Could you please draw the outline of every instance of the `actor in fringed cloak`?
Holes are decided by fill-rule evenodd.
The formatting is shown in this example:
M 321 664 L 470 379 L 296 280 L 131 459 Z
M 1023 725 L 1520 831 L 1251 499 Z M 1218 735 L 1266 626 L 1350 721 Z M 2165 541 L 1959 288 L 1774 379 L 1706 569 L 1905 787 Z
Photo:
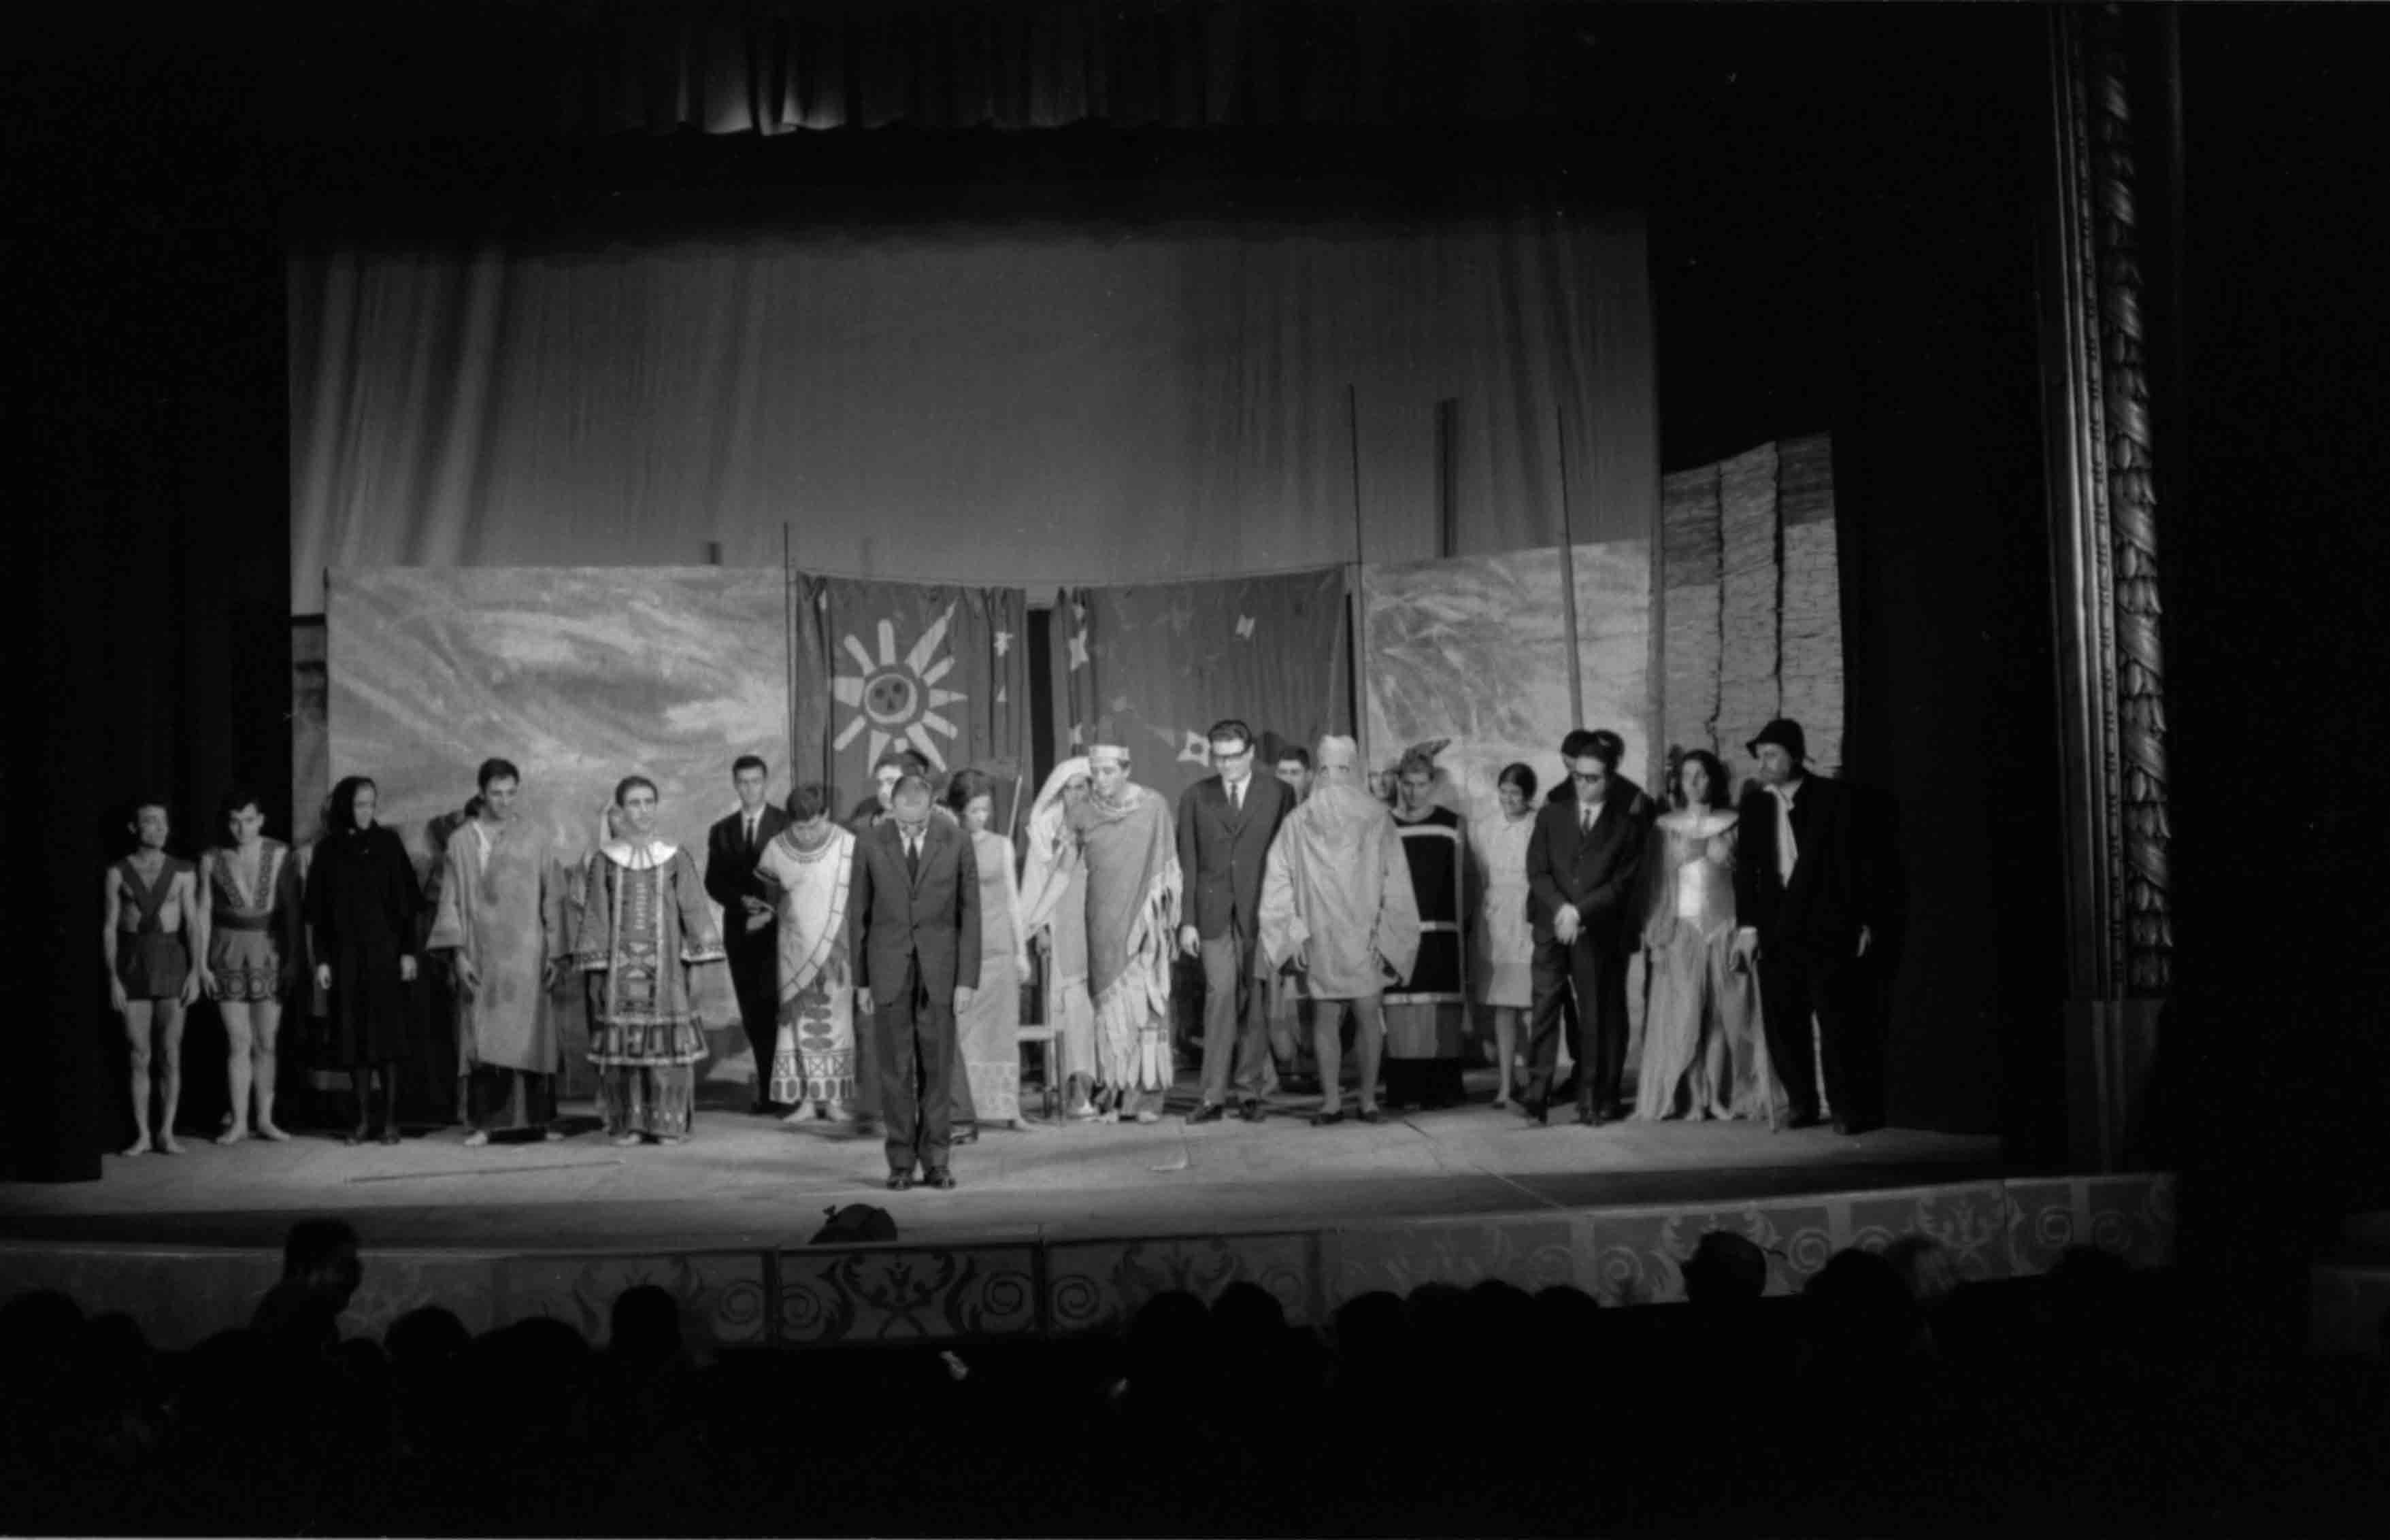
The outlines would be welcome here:
M 559 1066 L 559 1033 L 547 991 L 552 962 L 566 956 L 564 879 L 546 847 L 525 823 L 478 818 L 453 833 L 443 849 L 429 950 L 453 953 L 459 1081 L 481 1070 L 511 1071 L 512 1120 L 516 1126 L 545 1125 L 555 1116 L 554 1077 Z M 487 1131 L 477 1119 L 467 1143 L 486 1144 Z
M 1341 1002 L 1350 1002 L 1358 1021 L 1360 1120 L 1379 1122 L 1377 1071 L 1384 1033 L 1383 992 L 1413 972 L 1420 948 L 1420 918 L 1400 837 L 1389 809 L 1356 785 L 1357 750 L 1351 738 L 1330 737 L 1318 746 L 1318 781 L 1309 798 L 1282 824 L 1267 861 L 1260 913 L 1260 941 L 1270 968 L 1294 967 L 1304 973 L 1317 1005 L 1313 1033 L 1324 1099 L 1317 1123 L 1342 1121 L 1339 1079 Z
M 1088 974 L 1100 1084 L 1108 1094 L 1112 1118 L 1127 1112 L 1142 1123 L 1157 1121 L 1175 1070 L 1170 1037 L 1171 967 L 1182 889 L 1172 810 L 1162 794 L 1126 779 L 1128 755 L 1125 748 L 1101 744 L 1089 751 L 1090 794 L 1071 804 L 1066 822 L 1086 875 Z M 1107 765 L 1117 765 L 1120 776 L 1109 797 L 1104 789 Z
M 810 816 L 797 817 L 798 801 L 791 799 L 792 823 L 768 843 L 757 865 L 777 895 L 777 1035 L 768 1072 L 768 1097 L 793 1108 L 783 1122 L 803 1122 L 816 1114 L 838 1122 L 873 1114 L 862 1106 L 854 1018 L 854 987 L 849 948 L 848 903 L 855 837 L 812 807 Z
M 1387 1031 L 1386 1099 L 1389 1105 L 1442 1108 L 1458 1105 L 1463 1097 L 1461 1053 L 1467 1004 L 1462 918 L 1468 911 L 1464 889 L 1468 874 L 1463 820 L 1458 813 L 1434 802 L 1437 776 L 1434 756 L 1447 740 L 1438 740 L 1408 750 L 1398 765 L 1394 820 L 1406 858 L 1421 930 L 1418 956 L 1408 975 L 1384 996 Z
M 599 1103 L 607 1132 L 619 1146 L 636 1143 L 644 1136 L 676 1144 L 691 1133 L 696 1064 L 706 1054 L 704 1022 L 737 1020 L 725 949 L 715 930 L 697 865 L 686 851 L 657 839 L 641 827 L 636 805 L 624 804 L 628 838 L 608 843 L 589 858 L 582 888 L 584 907 L 573 950 L 577 968 L 587 976 L 591 1061 L 599 1074 Z M 653 790 L 648 791 L 648 822 L 652 822 Z
M 1022 932 L 1045 952 L 1044 991 L 1045 1022 L 1055 1030 L 1069 1116 L 1086 1121 L 1099 1115 L 1090 1099 L 1100 1072 L 1096 1045 L 1094 1007 L 1088 982 L 1087 876 L 1070 815 L 1073 805 L 1086 798 L 1089 780 L 1088 761 L 1080 756 L 1063 763 L 1047 776 L 1029 821 L 1026 856 L 1020 900 Z

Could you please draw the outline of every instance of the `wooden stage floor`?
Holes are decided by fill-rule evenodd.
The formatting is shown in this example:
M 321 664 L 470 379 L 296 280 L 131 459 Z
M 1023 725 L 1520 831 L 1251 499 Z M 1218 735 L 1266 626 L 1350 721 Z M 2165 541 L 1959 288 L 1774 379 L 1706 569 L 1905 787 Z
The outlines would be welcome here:
M 347 1148 L 320 1134 L 224 1148 L 186 1136 L 182 1157 L 109 1158 L 99 1184 L 0 1187 L 0 1241 L 272 1248 L 295 1217 L 334 1212 L 355 1222 L 370 1247 L 518 1251 L 767 1250 L 804 1245 L 830 1205 L 866 1200 L 890 1208 L 907 1241 L 988 1242 L 1304 1228 L 1365 1222 L 1493 1215 L 1947 1184 L 1998 1174 L 1998 1139 L 1888 1129 L 1848 1138 L 1823 1127 L 1778 1134 L 1743 1123 L 1574 1124 L 1564 1109 L 1544 1128 L 1491 1107 L 1490 1076 L 1472 1076 L 1471 1106 L 1316 1130 L 1307 1123 L 1314 1098 L 1279 1097 L 1262 1123 L 1184 1123 L 1194 1088 L 1184 1084 L 1156 1125 L 1067 1123 L 991 1131 L 954 1154 L 957 1190 L 887 1193 L 880 1143 L 818 1122 L 793 1127 L 736 1110 L 702 1110 L 689 1144 L 616 1149 L 597 1133 L 585 1105 L 571 1125 L 590 1130 L 559 1142 L 463 1147 L 458 1128 L 411 1134 L 400 1146 Z

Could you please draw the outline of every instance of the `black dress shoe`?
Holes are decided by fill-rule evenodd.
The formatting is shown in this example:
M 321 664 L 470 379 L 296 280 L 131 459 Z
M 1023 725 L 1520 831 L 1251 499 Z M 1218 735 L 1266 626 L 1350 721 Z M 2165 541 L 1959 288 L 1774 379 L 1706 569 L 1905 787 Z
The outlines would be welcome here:
M 1600 1126 L 1607 1121 L 1603 1114 L 1592 1107 L 1581 1105 L 1575 1110 L 1574 1120 L 1578 1124 L 1587 1126 Z
M 1222 1120 L 1226 1114 L 1226 1108 L 1224 1103 L 1203 1103 L 1187 1116 L 1186 1121 L 1189 1125 L 1201 1124 Z
M 1358 1122 L 1369 1124 L 1379 1124 L 1384 1122 L 1383 1112 L 1377 1107 L 1362 1107 L 1354 1115 Z
M 1833 1120 L 1833 1129 L 1839 1136 L 1855 1136 L 1877 1130 L 1883 1126 L 1881 1121 L 1858 1117 L 1838 1117 Z
M 1240 1102 L 1239 1114 L 1241 1119 L 1249 1123 L 1257 1123 L 1263 1120 L 1265 1113 L 1263 1105 L 1257 1097 L 1247 1097 Z
M 950 1135 L 950 1145 L 957 1146 L 973 1144 L 979 1141 L 980 1134 L 977 1124 L 963 1124 L 955 1128 Z
M 1332 1126 L 1344 1121 L 1347 1114 L 1341 1109 L 1333 1110 L 1325 1110 L 1313 1113 L 1310 1119 L 1311 1126 L 1319 1127 Z
M 925 1185 L 934 1189 L 945 1190 L 954 1188 L 957 1185 L 956 1180 L 949 1170 L 943 1168 L 929 1171 L 926 1176 Z
M 1528 1121 L 1540 1125 L 1548 1123 L 1548 1110 L 1547 1102 L 1530 1099 L 1519 1103 L 1523 1114 Z
M 906 1172 L 892 1172 L 886 1179 L 886 1186 L 889 1190 L 899 1191 L 909 1190 L 915 1184 L 913 1175 Z

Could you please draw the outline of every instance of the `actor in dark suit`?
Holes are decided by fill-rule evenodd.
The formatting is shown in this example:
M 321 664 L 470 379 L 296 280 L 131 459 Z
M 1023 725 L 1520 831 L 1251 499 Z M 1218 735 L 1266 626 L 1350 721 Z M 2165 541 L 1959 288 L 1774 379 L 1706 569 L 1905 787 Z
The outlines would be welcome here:
M 976 991 L 981 965 L 980 885 L 971 839 L 950 819 L 932 817 L 929 780 L 908 771 L 894 787 L 891 817 L 856 839 L 849 898 L 857 1014 L 868 1022 L 880 1074 L 890 1188 L 911 1187 L 917 1165 L 928 1186 L 950 1189 L 951 1080 L 956 1069 L 956 1017 Z
M 758 879 L 757 862 L 765 846 L 789 825 L 786 814 L 765 800 L 768 768 L 762 757 L 744 754 L 734 763 L 732 776 L 740 809 L 713 824 L 709 831 L 704 882 L 707 894 L 723 908 L 723 928 L 734 990 L 756 1069 L 752 1112 L 772 1110 L 766 1090 L 777 1035 L 777 897 Z
M 1269 1063 L 1267 989 L 1254 976 L 1260 892 L 1268 847 L 1294 802 L 1289 788 L 1270 776 L 1254 776 L 1255 743 L 1250 729 L 1241 721 L 1227 720 L 1213 725 L 1209 735 L 1211 761 L 1221 771 L 1185 789 L 1177 807 L 1176 844 L 1185 892 L 1180 944 L 1187 956 L 1201 956 L 1206 981 L 1201 1100 L 1189 1123 L 1214 1122 L 1224 1115 L 1233 1055 L 1240 1116 L 1257 1122 Z
M 1572 796 L 1548 802 L 1538 813 L 1526 854 L 1533 940 L 1530 1077 L 1522 1110 L 1536 1123 L 1545 1121 L 1565 1007 L 1573 987 L 1579 1021 L 1575 1054 L 1577 1121 L 1596 1126 L 1624 1115 L 1622 1079 L 1627 1035 L 1626 971 L 1641 918 L 1634 912 L 1647 838 L 1657 810 L 1638 787 L 1615 772 L 1625 746 L 1616 734 L 1572 731 L 1561 751 L 1570 768 Z
M 1890 807 L 1844 784 L 1805 772 L 1805 738 L 1799 723 L 1779 718 L 1747 745 L 1759 763 L 1758 779 L 1740 802 L 1736 866 L 1737 945 L 1748 957 L 1755 952 L 1767 1049 L 1789 1095 L 1778 1126 L 1803 1126 L 1819 1121 L 1818 1069 L 1839 1132 L 1857 1135 L 1883 1125 L 1883 967 L 1896 950 L 1901 889 Z M 1810 1022 L 1814 1011 L 1822 1062 L 1813 1051 Z

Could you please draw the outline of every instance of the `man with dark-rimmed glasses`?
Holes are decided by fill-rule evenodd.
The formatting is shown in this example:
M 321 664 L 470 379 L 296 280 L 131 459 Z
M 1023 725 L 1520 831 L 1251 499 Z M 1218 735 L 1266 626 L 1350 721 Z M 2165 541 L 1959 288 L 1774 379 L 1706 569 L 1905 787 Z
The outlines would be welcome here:
M 1615 733 L 1577 729 L 1561 746 L 1569 769 L 1573 796 L 1554 799 L 1538 813 L 1526 856 L 1533 938 L 1531 1073 L 1522 1110 L 1536 1123 L 1545 1122 L 1565 1002 L 1574 989 L 1579 1021 L 1575 1045 L 1577 1122 L 1596 1127 L 1623 1115 L 1622 1080 L 1628 1031 L 1625 976 L 1637 930 L 1633 898 L 1655 806 L 1637 785 L 1616 773 L 1625 744 Z

